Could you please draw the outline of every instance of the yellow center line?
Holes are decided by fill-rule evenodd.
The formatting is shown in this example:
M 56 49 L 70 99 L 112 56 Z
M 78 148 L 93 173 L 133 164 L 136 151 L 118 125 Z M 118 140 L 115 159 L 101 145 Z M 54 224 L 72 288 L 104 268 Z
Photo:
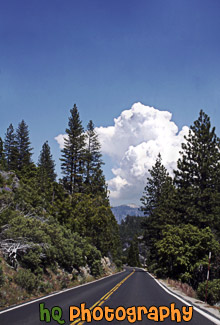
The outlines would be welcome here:
M 94 304 L 88 309 L 91 311 L 93 311 L 91 310 L 95 308 L 93 307 L 99 306 L 99 307 L 114 293 L 128 278 L 134 274 L 135 270 L 134 268 L 132 272 L 133 273 L 131 273 L 121 281 L 117 284 L 108 292 Z M 73 322 L 69 325 L 73 325 L 76 324 L 81 325 L 85 323 L 85 321 L 81 321 L 81 318 L 78 318 Z

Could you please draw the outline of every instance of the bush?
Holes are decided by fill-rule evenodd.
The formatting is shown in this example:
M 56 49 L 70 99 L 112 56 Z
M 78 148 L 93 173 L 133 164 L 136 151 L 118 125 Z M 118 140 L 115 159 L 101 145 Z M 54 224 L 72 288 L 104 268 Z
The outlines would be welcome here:
M 49 282 L 50 281 L 44 282 L 43 281 L 39 283 L 39 292 L 44 293 L 50 293 L 53 289 L 53 284 Z
M 156 250 L 155 255 L 157 258 L 157 277 L 168 277 L 186 282 L 195 289 L 197 289 L 199 283 L 205 281 L 208 267 L 208 252 L 212 250 L 212 260 L 215 260 L 219 254 L 220 250 L 220 246 L 214 235 L 209 227 L 202 229 L 199 228 L 190 224 L 177 226 L 167 225 L 162 231 L 162 239 L 156 242 L 155 246 Z
M 0 187 L 3 187 L 5 185 L 5 181 L 1 174 L 0 175 Z
M 96 277 L 102 274 L 103 271 L 102 266 L 100 260 L 94 260 L 91 266 L 91 274 L 95 277 Z
M 48 266 L 52 266 L 57 263 L 61 267 L 65 269 L 65 271 L 72 272 L 73 267 L 77 269 L 81 266 L 88 264 L 90 268 L 95 260 L 101 260 L 101 253 L 93 246 L 83 239 L 76 233 L 71 233 L 71 231 L 60 225 L 52 218 L 45 219 L 42 222 L 38 217 L 27 218 L 21 215 L 10 220 L 9 227 L 4 234 L 5 238 L 19 239 L 24 238 L 24 241 L 29 243 L 31 247 L 26 254 L 21 254 L 18 257 L 19 264 L 26 269 L 31 269 L 36 275 L 42 273 Z M 95 273 L 99 272 L 96 266 L 94 272 Z
M 102 266 L 101 263 L 101 253 L 93 246 L 87 243 L 84 249 L 84 253 L 86 257 L 87 261 L 87 263 L 91 271 L 91 275 L 92 275 L 95 277 L 100 276 L 103 272 Z
M 116 267 L 119 269 L 123 268 L 122 267 L 122 260 L 116 259 L 115 262 Z
M 38 287 L 39 282 L 37 277 L 28 269 L 20 269 L 15 276 L 15 282 L 20 286 L 25 289 L 30 293 Z
M 1 258 L 0 260 L 0 285 L 1 287 L 4 283 L 4 279 L 3 270 L 1 264 Z
M 213 305 L 220 301 L 220 279 L 216 279 L 212 281 L 209 281 L 207 293 L 207 302 L 211 305 Z M 206 289 L 206 281 L 203 281 L 205 282 L 199 284 L 197 291 L 197 294 L 198 298 L 204 301 L 205 301 Z
M 30 269 L 35 275 L 37 274 L 41 274 L 43 273 L 43 269 L 40 267 L 41 263 L 41 256 L 42 248 L 36 245 L 31 249 L 26 253 L 26 254 L 22 256 L 22 263 L 24 267 Z

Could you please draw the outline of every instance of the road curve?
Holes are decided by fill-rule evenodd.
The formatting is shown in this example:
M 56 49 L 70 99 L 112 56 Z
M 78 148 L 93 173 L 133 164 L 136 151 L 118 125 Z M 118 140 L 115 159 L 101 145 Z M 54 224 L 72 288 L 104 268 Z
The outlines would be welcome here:
M 145 271 L 136 268 L 135 270 L 127 268 L 125 271 L 109 277 L 53 295 L 39 299 L 33 302 L 5 310 L 0 312 L 0 325 L 33 325 L 48 324 L 46 321 L 40 321 L 39 305 L 44 303 L 44 307 L 50 311 L 55 306 L 62 308 L 62 315 L 61 320 L 66 321 L 62 324 L 88 324 L 81 319 L 81 315 L 70 321 L 69 306 L 74 306 L 74 312 L 84 302 L 87 309 L 91 308 L 91 313 L 96 311 L 96 316 L 99 316 L 100 309 L 104 311 L 108 307 L 115 310 L 113 315 L 120 305 L 122 310 L 116 314 L 123 319 L 123 315 L 127 317 L 122 321 L 116 320 L 116 315 L 111 322 L 106 320 L 103 315 L 102 321 L 93 320 L 90 324 L 127 324 L 135 323 L 142 324 L 155 324 L 153 323 L 174 324 L 207 325 L 220 324 L 220 321 L 215 318 L 208 319 L 193 309 L 193 315 L 191 321 L 185 321 L 183 317 L 182 306 L 186 313 L 189 310 L 187 304 L 181 301 L 167 292 Z M 177 323 L 177 318 L 172 320 L 167 308 L 160 310 L 160 306 L 179 309 L 181 316 L 181 321 Z M 139 306 L 144 306 L 146 309 L 139 316 L 143 321 L 137 320 L 137 312 L 134 316 L 134 310 Z M 49 324 L 60 324 L 52 319 Z M 154 306 L 153 310 L 149 310 L 151 306 Z M 173 317 L 179 315 L 177 311 Z M 57 311 L 54 311 L 55 319 Z M 160 316 L 165 319 L 162 322 Z M 158 322 L 156 319 L 158 311 Z M 131 315 L 129 319 L 127 313 Z M 162 315 L 167 313 L 167 317 Z M 129 310 L 130 306 L 134 308 Z M 112 315 L 111 312 L 108 317 Z

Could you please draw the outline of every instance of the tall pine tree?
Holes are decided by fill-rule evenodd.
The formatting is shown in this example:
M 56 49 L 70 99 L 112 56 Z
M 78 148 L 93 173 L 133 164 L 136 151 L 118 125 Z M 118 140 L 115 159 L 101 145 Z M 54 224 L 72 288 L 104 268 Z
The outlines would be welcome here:
M 154 166 L 149 171 L 150 175 L 151 176 L 147 178 L 147 183 L 144 189 L 143 195 L 141 199 L 142 206 L 141 210 L 147 215 L 151 215 L 154 210 L 159 204 L 163 186 L 167 181 L 169 179 L 169 175 L 165 167 L 163 166 L 162 161 L 161 155 L 159 154 L 156 160 L 156 162 Z
M 14 129 L 12 124 L 10 124 L 6 131 L 4 143 L 4 153 L 6 161 L 6 166 L 8 170 L 17 170 L 18 158 L 17 144 L 15 136 Z
M 148 249 L 148 261 L 152 266 L 157 260 L 157 254 L 156 245 L 157 241 L 161 239 L 162 231 L 165 225 L 170 224 L 176 224 L 178 216 L 175 210 L 176 202 L 176 192 L 173 183 L 172 179 L 169 175 L 166 169 L 162 163 L 162 159 L 160 153 L 157 158 L 154 166 L 149 171 L 150 175 L 147 179 L 147 181 L 141 201 L 143 205 L 141 208 L 147 216 L 142 223 L 142 227 L 145 229 L 144 236 L 144 240 Z
M 85 154 L 85 179 L 86 191 L 95 195 L 100 194 L 106 197 L 107 195 L 107 189 L 105 179 L 101 167 L 104 164 L 102 160 L 101 147 L 98 137 L 97 133 L 95 131 L 93 122 L 90 120 L 87 126 L 87 130 L 86 135 L 87 144 Z
M 67 136 L 64 140 L 64 148 L 62 149 L 61 168 L 64 175 L 63 183 L 70 194 L 77 192 L 82 192 L 83 188 L 84 163 L 85 157 L 85 136 L 81 121 L 79 115 L 78 109 L 75 103 L 74 106 L 70 111 L 70 115 L 68 124 L 68 128 L 66 130 Z
M 29 166 L 31 163 L 31 158 L 32 152 L 31 154 L 32 149 L 30 146 L 29 132 L 28 127 L 24 120 L 22 120 L 19 124 L 17 129 L 16 132 L 17 152 L 18 150 L 17 161 L 17 169 L 20 171 L 25 167 Z
M 46 186 L 50 183 L 54 182 L 56 178 L 55 169 L 55 165 L 48 142 L 47 140 L 43 145 L 40 154 L 38 161 L 39 173 L 39 178 L 42 190 L 43 189 L 44 190 Z
M 177 166 L 178 168 L 175 172 L 175 183 L 178 188 L 179 200 L 179 211 L 182 216 L 182 223 L 190 223 L 199 227 L 202 228 L 209 226 L 213 229 L 220 226 L 220 171 L 220 149 L 219 140 L 215 133 L 215 128 L 211 126 L 210 117 L 201 110 L 198 118 L 190 128 L 188 136 L 185 136 L 186 143 L 182 144 L 181 158 L 178 161 Z

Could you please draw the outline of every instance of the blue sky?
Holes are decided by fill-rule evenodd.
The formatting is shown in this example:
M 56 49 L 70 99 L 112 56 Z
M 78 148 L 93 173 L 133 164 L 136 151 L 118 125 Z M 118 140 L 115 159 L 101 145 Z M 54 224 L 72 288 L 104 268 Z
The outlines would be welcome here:
M 136 1 L 130 0 L 69 0 L 63 1 L 59 0 L 10 0 L 1 2 L 0 19 L 0 109 L 1 115 L 0 134 L 3 138 L 8 125 L 12 122 L 15 128 L 22 118 L 28 123 L 34 152 L 34 160 L 36 161 L 44 141 L 48 140 L 59 170 L 60 149 L 53 137 L 65 132 L 70 109 L 76 102 L 84 127 L 91 118 L 97 127 L 114 125 L 114 119 L 136 102 L 155 107 L 161 111 L 166 110 L 172 113 L 172 119 L 180 130 L 185 125 L 190 125 L 197 118 L 200 109 L 204 109 L 216 127 L 218 136 L 220 133 L 220 18 L 220 0 L 140 0 Z M 107 179 L 112 176 L 111 169 L 115 162 L 105 154 L 106 165 L 104 169 Z

